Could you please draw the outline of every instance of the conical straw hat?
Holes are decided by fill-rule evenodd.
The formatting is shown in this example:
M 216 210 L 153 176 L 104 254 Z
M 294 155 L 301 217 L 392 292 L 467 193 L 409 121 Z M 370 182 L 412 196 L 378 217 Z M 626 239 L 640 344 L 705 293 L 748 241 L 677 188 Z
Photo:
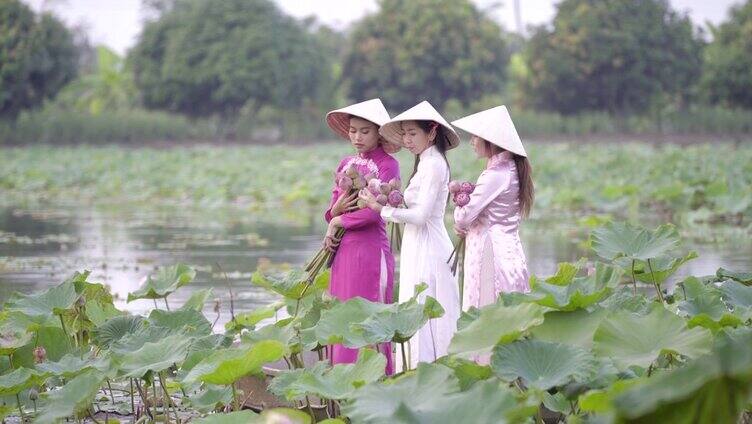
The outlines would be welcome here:
M 398 115 L 385 124 L 381 126 L 380 134 L 391 143 L 402 145 L 402 137 L 401 122 L 406 121 L 413 121 L 420 120 L 433 121 L 444 127 L 447 131 L 449 142 L 448 150 L 459 145 L 459 137 L 452 127 L 428 101 L 424 101 Z
M 339 109 L 329 112 L 326 116 L 326 120 L 329 127 L 338 135 L 349 141 L 350 117 L 355 116 L 370 121 L 380 127 L 390 120 L 389 115 L 380 99 L 375 98 Z M 383 148 L 389 153 L 394 153 L 400 149 L 400 144 L 395 144 L 388 142 L 383 144 Z
M 452 122 L 453 125 L 471 134 L 484 139 L 502 148 L 520 156 L 527 157 L 526 152 L 512 120 L 506 107 L 502 105 L 467 116 Z

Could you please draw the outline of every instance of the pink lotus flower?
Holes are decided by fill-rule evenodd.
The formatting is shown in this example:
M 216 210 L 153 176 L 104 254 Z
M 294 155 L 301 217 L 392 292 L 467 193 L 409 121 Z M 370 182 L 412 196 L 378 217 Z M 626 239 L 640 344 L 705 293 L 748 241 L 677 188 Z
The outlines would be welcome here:
M 400 191 L 395 189 L 390 192 L 388 196 L 388 204 L 393 207 L 399 207 L 402 203 L 403 199 L 403 195 Z
M 475 186 L 473 183 L 467 182 L 463 182 L 462 181 L 460 190 L 462 193 L 471 194 L 474 190 Z
M 383 194 L 379 194 L 376 198 L 376 201 L 383 206 L 387 205 L 388 201 L 388 200 L 387 196 Z
M 37 347 L 33 349 L 33 354 L 34 362 L 37 364 L 44 362 L 46 359 L 46 351 L 44 347 L 40 346 Z
M 470 201 L 470 197 L 468 193 L 462 192 L 460 192 L 455 195 L 454 199 L 454 203 L 459 207 L 463 207 L 467 205 Z
M 448 187 L 450 194 L 454 194 L 458 193 L 461 189 L 461 182 L 455 180 L 450 182 Z

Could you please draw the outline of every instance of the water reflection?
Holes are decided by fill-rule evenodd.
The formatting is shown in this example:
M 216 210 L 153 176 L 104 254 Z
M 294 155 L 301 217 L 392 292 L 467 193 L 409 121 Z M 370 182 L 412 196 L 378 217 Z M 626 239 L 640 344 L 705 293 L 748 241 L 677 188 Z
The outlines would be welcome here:
M 147 313 L 155 306 L 151 300 L 142 300 L 126 303 L 127 293 L 134 290 L 159 266 L 182 262 L 192 265 L 198 270 L 196 280 L 170 297 L 170 304 L 181 305 L 195 289 L 213 288 L 214 297 L 220 300 L 220 325 L 229 319 L 229 285 L 233 287 L 236 311 L 247 310 L 273 301 L 269 294 L 250 285 L 250 276 L 260 263 L 302 265 L 317 248 L 323 228 L 319 225 L 259 219 L 250 211 L 232 208 L 199 210 L 183 208 L 149 209 L 117 207 L 113 208 L 30 210 L 11 208 L 0 210 L 0 302 L 15 291 L 32 292 L 57 284 L 78 270 L 92 270 L 91 281 L 107 284 L 117 297 L 116 306 L 138 313 Z M 590 254 L 584 244 L 588 232 L 575 224 L 533 222 L 525 223 L 522 236 L 532 274 L 547 275 L 555 272 L 557 262 L 572 261 Z M 690 239 L 685 242 L 685 250 L 695 249 L 701 257 L 683 266 L 679 275 L 710 275 L 719 267 L 740 270 L 752 270 L 752 240 L 742 232 L 732 232 L 711 243 Z M 208 302 L 204 309 L 207 316 L 214 320 L 213 302 Z

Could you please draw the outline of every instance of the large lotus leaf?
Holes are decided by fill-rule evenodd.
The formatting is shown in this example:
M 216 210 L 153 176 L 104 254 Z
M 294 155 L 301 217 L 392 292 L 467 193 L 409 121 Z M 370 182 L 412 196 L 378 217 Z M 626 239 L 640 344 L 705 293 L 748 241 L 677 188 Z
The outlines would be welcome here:
M 290 400 L 299 398 L 307 394 L 313 394 L 321 398 L 334 399 L 343 399 L 350 398 L 354 391 L 366 384 L 376 381 L 384 375 L 387 357 L 370 349 L 361 349 L 356 364 L 338 364 L 331 367 L 314 367 L 301 372 L 294 381 L 286 380 L 285 388 L 274 384 L 278 377 L 273 380 L 270 388 L 273 392 Z
M 248 347 L 224 349 L 216 351 L 193 367 L 184 380 L 188 384 L 198 381 L 202 381 L 206 383 L 222 385 L 230 385 L 240 378 L 248 374 L 260 372 L 263 365 L 267 363 L 276 361 L 281 359 L 285 351 L 285 347 L 282 343 L 272 340 L 265 340 Z
M 311 416 L 304 412 L 288 408 L 275 408 L 273 409 L 267 409 L 258 414 L 250 410 L 237 411 L 224 414 L 217 413 L 209 415 L 203 418 L 196 420 L 196 424 L 311 424 Z M 325 421 L 320 422 L 325 424 Z
M 252 328 L 262 320 L 272 318 L 276 315 L 277 311 L 285 305 L 284 302 L 275 302 L 273 304 L 252 310 L 252 311 L 236 314 L 234 319 L 225 324 L 225 328 L 227 331 L 232 330 L 240 330 L 244 328 Z
M 207 289 L 202 289 L 194 291 L 186 302 L 181 306 L 180 310 L 185 310 L 189 309 L 191 310 L 202 311 L 206 302 L 210 299 L 213 293 L 212 287 Z
M 744 321 L 752 319 L 752 288 L 733 280 L 729 280 L 722 283 L 719 288 L 723 300 L 732 307 L 733 313 Z
M 529 303 L 510 306 L 505 306 L 499 303 L 495 303 L 481 308 L 479 318 L 469 324 L 462 330 L 456 332 L 451 341 L 449 348 L 449 354 L 468 353 L 487 353 L 496 345 L 514 341 L 524 332 L 544 322 L 544 308 L 538 305 Z
M 118 310 L 112 303 L 104 303 L 94 300 L 87 300 L 85 306 L 85 312 L 86 316 L 91 322 L 93 326 L 99 326 L 104 324 L 108 320 L 112 318 L 125 315 L 123 311 Z
M 98 346 L 104 349 L 108 349 L 112 344 L 120 340 L 126 336 L 135 332 L 143 325 L 144 320 L 141 316 L 125 315 L 109 318 L 105 323 L 95 328 L 92 334 L 92 341 Z
M 12 354 L 17 350 L 30 342 L 34 335 L 25 331 L 21 331 L 14 329 L 9 326 L 3 326 L 0 330 L 0 355 L 5 356 Z
M 531 415 L 537 408 L 520 407 L 512 390 L 507 385 L 496 380 L 481 381 L 470 387 L 467 391 L 461 392 L 451 371 L 439 365 L 431 365 L 420 363 L 415 374 L 398 380 L 391 384 L 379 383 L 367 385 L 354 394 L 352 402 L 343 406 L 343 413 L 354 422 L 393 423 L 430 423 L 434 424 L 465 423 L 502 423 L 523 421 L 520 416 L 520 409 L 528 409 L 521 415 Z
M 745 329 L 728 336 L 723 336 L 712 354 L 690 362 L 682 367 L 644 379 L 638 384 L 617 396 L 614 401 L 618 413 L 624 422 L 639 423 L 675 422 L 686 423 L 737 423 L 742 411 L 748 407 L 752 392 L 752 331 Z
M 573 345 L 587 349 L 591 349 L 594 333 L 607 314 L 607 310 L 599 308 L 591 312 L 581 309 L 569 312 L 557 311 L 546 312 L 544 321 L 541 325 L 530 329 L 531 333 L 536 339 Z
M 586 258 L 582 258 L 578 262 L 574 263 L 565 262 L 557 264 L 557 270 L 555 274 L 544 279 L 543 282 L 553 285 L 558 285 L 562 286 L 570 284 L 574 278 L 586 262 Z M 533 275 L 530 279 L 531 286 L 535 286 L 535 284 L 541 282 L 541 280 Z
M 149 323 L 154 326 L 168 328 L 174 333 L 183 333 L 189 336 L 196 337 L 200 337 L 208 335 L 212 333 L 212 325 L 200 311 L 190 309 L 170 311 L 155 309 L 150 314 L 148 318 Z
M 16 369 L 6 374 L 0 375 L 0 396 L 18 393 L 33 386 L 42 384 L 48 375 L 47 373 L 41 372 L 33 369 L 25 368 L 16 368 Z
M 290 346 L 290 345 L 295 337 L 295 329 L 293 325 L 286 325 L 283 323 L 275 323 L 260 328 L 256 330 L 249 331 L 241 335 L 241 342 L 248 344 L 253 344 L 263 340 L 277 340 L 285 346 Z
M 256 419 L 259 415 L 253 411 L 247 410 L 238 411 L 227 413 L 219 413 L 211 414 L 203 418 L 201 418 L 195 421 L 196 424 L 250 424 L 257 423 Z
M 91 369 L 96 369 L 104 374 L 108 374 L 111 367 L 111 362 L 109 358 L 93 358 L 83 359 L 78 356 L 71 354 L 67 354 L 57 362 L 47 361 L 41 363 L 36 366 L 37 370 L 52 375 L 64 377 L 68 379 Z
M 144 346 L 147 343 L 156 343 L 171 335 L 176 335 L 173 331 L 168 328 L 155 326 L 144 325 L 140 326 L 132 333 L 127 334 L 118 340 L 111 343 L 110 348 L 111 351 L 118 354 L 126 354 L 137 350 Z
M 526 386 L 544 390 L 563 385 L 571 381 L 585 381 L 594 375 L 596 371 L 596 362 L 590 353 L 581 348 L 568 345 L 537 340 L 523 340 L 505 345 L 500 345 L 495 348 L 491 361 L 491 367 L 498 376 L 508 381 L 513 381 L 518 378 L 522 379 Z
M 370 344 L 364 337 L 362 333 L 353 328 L 352 324 L 361 322 L 380 311 L 385 309 L 389 306 L 382 303 L 368 301 L 358 296 L 336 305 L 328 310 L 321 311 L 320 319 L 315 326 L 301 331 L 301 338 L 305 344 L 318 344 L 322 345 L 341 344 L 353 348 L 359 348 Z
M 712 336 L 709 330 L 697 327 L 689 329 L 682 318 L 667 310 L 660 305 L 656 305 L 649 314 L 642 316 L 623 311 L 617 311 L 603 321 L 599 326 L 594 335 L 593 351 L 599 356 L 612 358 L 621 370 L 633 365 L 647 367 L 662 354 L 667 353 L 681 354 L 692 358 L 700 356 L 709 352 L 712 345 Z
M 171 335 L 157 342 L 147 342 L 139 349 L 129 353 L 120 358 L 120 364 L 119 368 L 125 377 L 142 378 L 148 371 L 159 372 L 168 368 L 174 364 L 182 362 L 188 353 L 188 349 L 192 340 L 182 335 Z
M 651 262 L 639 260 L 635 261 L 634 272 L 635 279 L 642 282 L 651 284 L 654 282 L 660 285 L 662 284 L 677 271 L 680 266 L 689 261 L 698 257 L 697 252 L 691 251 L 683 257 L 678 257 L 662 256 L 649 260 Z M 617 263 L 631 275 L 632 266 L 631 265 L 631 259 L 627 258 L 620 258 L 615 261 Z
M 686 293 L 686 299 L 680 303 L 678 308 L 690 318 L 688 322 L 689 327 L 701 326 L 714 331 L 717 331 L 724 327 L 729 326 L 735 327 L 742 324 L 742 320 L 731 312 L 724 303 L 721 298 L 721 292 L 713 286 L 707 286 L 694 277 L 690 277 L 684 280 L 682 284 Z
M 604 309 L 611 311 L 621 310 L 631 312 L 640 315 L 644 315 L 650 312 L 653 306 L 653 302 L 646 297 L 643 293 L 639 292 L 635 295 L 633 288 L 624 286 L 622 286 L 616 290 L 613 294 L 599 303 L 599 306 Z
M 209 412 L 214 411 L 217 407 L 231 404 L 233 399 L 232 394 L 232 387 L 226 386 L 205 385 L 205 386 L 199 393 L 189 396 L 189 402 L 191 407 L 201 412 Z
M 36 346 L 45 347 L 47 360 L 56 361 L 72 351 L 74 348 L 71 338 L 66 336 L 63 330 L 59 327 L 38 327 L 31 341 L 22 347 L 16 350 L 13 356 L 13 367 L 21 367 L 34 368 L 34 358 L 33 351 Z
M 271 291 L 290 299 L 298 299 L 315 294 L 327 288 L 329 284 L 329 279 L 330 271 L 328 270 L 320 274 L 311 282 L 309 282 L 307 273 L 302 270 L 293 270 L 281 275 L 264 275 L 258 271 L 253 274 L 251 282 L 255 285 Z
M 633 226 L 629 223 L 611 222 L 593 231 L 590 238 L 591 246 L 600 257 L 611 260 L 621 257 L 638 260 L 647 260 L 665 256 L 670 251 L 679 245 L 680 241 L 679 235 L 675 227 L 670 224 L 664 224 L 651 231 L 645 228 Z
M 357 333 L 361 333 L 366 343 L 373 344 L 391 341 L 397 343 L 405 343 L 427 323 L 429 319 L 443 315 L 443 309 L 433 297 L 425 296 L 425 304 L 418 303 L 416 299 L 412 299 L 407 302 L 399 304 L 392 304 L 370 316 L 361 322 L 352 324 L 351 329 Z
M 127 302 L 139 299 L 153 299 L 164 298 L 179 288 L 189 283 L 195 278 L 196 272 L 193 268 L 183 264 L 175 264 L 177 265 L 162 267 L 152 276 L 147 277 L 145 283 L 136 291 L 128 294 Z
M 451 394 L 459 391 L 459 384 L 452 370 L 444 366 L 424 363 L 419 363 L 414 373 L 393 381 L 375 383 L 367 385 L 354 393 L 350 402 L 342 405 L 342 412 L 354 422 L 367 422 L 380 423 L 401 422 L 396 418 L 398 413 L 407 408 L 412 411 L 420 411 L 431 409 L 438 400 L 444 399 Z
M 91 370 L 81 374 L 69 381 L 61 388 L 57 390 L 43 394 L 44 398 L 43 406 L 39 414 L 36 418 L 35 423 L 57 423 L 67 417 L 84 411 L 89 408 L 95 396 L 104 380 L 104 376 L 97 371 Z
M 491 378 L 494 375 L 489 365 L 480 365 L 474 361 L 454 356 L 443 356 L 436 361 L 436 363 L 446 366 L 454 370 L 455 376 L 458 380 L 460 385 L 460 389 L 464 391 L 477 382 Z
M 748 272 L 736 272 L 724 269 L 725 268 L 719 268 L 716 272 L 717 278 L 721 280 L 730 279 L 738 282 L 745 285 L 752 285 L 752 273 Z
M 555 309 L 569 311 L 587 307 L 600 301 L 606 297 L 619 282 L 622 274 L 621 269 L 607 264 L 597 263 L 593 275 L 573 278 L 567 285 L 557 285 L 539 281 L 535 284 L 531 299 L 539 305 Z
M 45 318 L 54 315 L 60 315 L 65 311 L 72 308 L 79 296 L 76 292 L 73 282 L 69 281 L 48 289 L 44 291 L 32 294 L 25 294 L 15 293 L 5 305 L 5 311 L 17 311 L 32 317 Z
M 614 410 L 614 406 L 613 402 L 616 396 L 638 383 L 639 379 L 634 378 L 632 379 L 615 381 L 612 385 L 604 389 L 600 389 L 590 390 L 580 395 L 578 401 L 578 405 L 582 411 L 586 412 L 603 413 L 609 413 Z

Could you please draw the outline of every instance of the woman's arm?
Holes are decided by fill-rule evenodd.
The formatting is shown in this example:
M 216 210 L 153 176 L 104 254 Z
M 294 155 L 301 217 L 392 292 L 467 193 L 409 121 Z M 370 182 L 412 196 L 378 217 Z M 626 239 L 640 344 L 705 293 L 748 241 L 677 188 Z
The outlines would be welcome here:
M 470 200 L 467 205 L 455 208 L 454 213 L 455 226 L 462 230 L 467 230 L 489 203 L 508 187 L 511 182 L 511 176 L 509 170 L 493 171 L 486 170 L 482 172 L 478 179 L 477 183 L 473 192 L 470 196 Z
M 390 221 L 400 223 L 407 223 L 419 226 L 425 224 L 433 211 L 433 208 L 444 183 L 445 177 L 447 172 L 446 165 L 443 161 L 433 160 L 422 162 L 414 178 L 421 178 L 420 190 L 416 203 L 409 208 L 396 208 L 389 206 L 384 206 L 380 212 L 383 218 Z

